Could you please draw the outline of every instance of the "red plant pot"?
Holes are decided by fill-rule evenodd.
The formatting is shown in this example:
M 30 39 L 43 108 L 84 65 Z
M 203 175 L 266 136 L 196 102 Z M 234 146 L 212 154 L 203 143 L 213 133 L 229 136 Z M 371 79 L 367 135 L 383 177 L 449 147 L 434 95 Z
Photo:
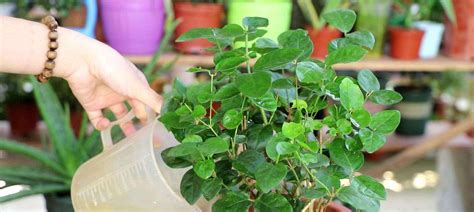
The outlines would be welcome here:
M 202 3 L 198 3 L 180 2 L 174 4 L 174 10 L 176 19 L 181 19 L 181 23 L 177 27 L 175 31 L 175 37 L 177 38 L 182 34 L 194 28 L 217 28 L 221 27 L 221 23 L 224 12 L 224 8 L 222 4 Z M 213 46 L 211 43 L 204 39 L 197 39 L 192 41 L 184 42 L 175 42 L 175 48 L 179 51 L 184 53 L 197 54 L 205 54 L 204 48 L 208 48 Z
M 6 105 L 6 115 L 10 125 L 10 130 L 11 136 L 17 137 L 21 137 L 26 136 L 32 133 L 36 130 L 37 124 L 38 119 L 39 121 L 39 113 L 38 109 L 34 103 L 15 103 Z
M 456 23 L 453 23 L 446 18 L 445 24 L 446 28 L 446 32 L 444 38 L 444 53 L 448 55 L 449 57 L 459 59 L 469 59 L 474 58 L 474 0 L 452 0 L 453 6 L 456 15 Z
M 316 58 L 323 59 L 325 58 L 328 53 L 328 46 L 332 40 L 336 39 L 342 36 L 342 33 L 336 29 L 331 27 L 324 27 L 320 29 L 316 29 L 312 27 L 307 27 L 307 30 L 311 40 L 312 40 L 314 48 L 313 52 L 311 56 Z
M 414 29 L 409 29 L 398 27 L 389 27 L 390 39 L 390 53 L 391 57 L 398 59 L 407 60 L 414 60 L 419 58 L 419 51 L 424 33 L 422 30 Z

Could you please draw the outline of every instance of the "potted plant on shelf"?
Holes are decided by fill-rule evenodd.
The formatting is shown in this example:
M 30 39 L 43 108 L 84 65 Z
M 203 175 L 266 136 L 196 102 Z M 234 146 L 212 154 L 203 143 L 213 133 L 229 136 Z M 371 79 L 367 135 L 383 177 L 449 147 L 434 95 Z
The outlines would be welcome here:
M 245 17 L 259 16 L 268 18 L 269 21 L 273 23 L 279 23 L 269 27 L 265 30 L 259 30 L 259 35 L 265 34 L 265 37 L 272 39 L 276 39 L 278 35 L 285 31 L 289 29 L 291 20 L 292 2 L 291 0 L 231 0 L 227 2 L 228 8 L 227 19 L 229 24 L 240 24 L 242 19 Z M 245 45 L 244 44 L 241 40 L 241 42 L 237 42 L 239 48 Z
M 162 156 L 166 164 L 173 168 L 189 168 L 181 180 L 180 192 L 191 205 L 202 197 L 212 202 L 212 211 L 323 211 L 337 199 L 359 210 L 378 211 L 379 201 L 385 199 L 385 188 L 373 178 L 357 173 L 364 161 L 363 152 L 374 152 L 385 144 L 385 135 L 394 131 L 400 120 L 400 113 L 394 109 L 371 114 L 363 108 L 365 100 L 388 106 L 401 100 L 401 95 L 391 90 L 380 90 L 379 82 L 370 70 L 362 70 L 356 78 L 337 76 L 332 66 L 338 63 L 348 63 L 362 59 L 374 42 L 373 36 L 350 31 L 356 19 L 355 13 L 350 10 L 335 10 L 327 13 L 327 22 L 344 33 L 346 37 L 338 40 L 330 49 L 325 61 L 313 61 L 309 57 L 314 49 L 306 32 L 300 29 L 286 31 L 278 36 L 278 42 L 259 36 L 258 30 L 269 25 L 268 19 L 256 17 L 245 17 L 242 22 L 243 27 L 235 24 L 229 24 L 220 29 L 203 28 L 184 33 L 178 40 L 206 39 L 220 47 L 214 58 L 216 66 L 212 69 L 193 67 L 188 72 L 200 72 L 209 75 L 211 80 L 186 87 L 179 80 L 175 81 L 172 91 L 168 96 L 160 120 L 181 144 L 162 151 Z M 258 37 L 254 45 L 228 50 L 228 46 L 235 42 L 250 37 Z M 316 114 L 324 109 L 329 112 L 321 119 L 315 118 Z M 258 58 L 252 68 L 250 62 L 252 58 Z M 244 71 L 239 70 L 244 65 Z
M 38 109 L 34 102 L 34 99 L 32 95 L 32 85 L 29 81 L 27 77 L 23 77 L 15 76 L 8 74 L 1 74 L 0 78 L 4 83 L 5 93 L 5 97 L 4 101 L 6 116 L 10 126 L 10 135 L 14 137 L 23 137 L 28 136 L 35 132 L 37 126 L 37 122 L 39 117 Z
M 453 7 L 451 0 L 444 0 L 440 1 L 436 0 L 430 0 L 428 1 L 417 1 L 419 5 L 420 9 L 420 21 L 413 22 L 413 26 L 424 31 L 424 33 L 419 53 L 420 58 L 426 59 L 430 59 L 435 58 L 438 54 L 444 31 L 444 24 L 443 24 L 445 13 L 449 21 L 456 23 L 456 19 Z
M 175 36 L 178 37 L 185 32 L 195 28 L 217 28 L 221 27 L 222 21 L 224 14 L 224 7 L 221 0 L 182 0 L 180 1 L 175 1 L 173 5 L 175 17 L 180 20 L 180 22 L 175 31 Z M 175 48 L 181 52 L 191 54 L 202 54 L 207 53 L 203 50 L 212 46 L 211 43 L 204 39 L 195 40 L 186 42 L 175 42 Z
M 356 29 L 361 31 L 364 30 L 369 31 L 373 33 L 375 38 L 375 44 L 373 50 L 368 53 L 368 57 L 378 58 L 384 54 L 385 33 L 386 31 L 389 13 L 392 4 L 392 0 L 360 0 L 357 5 L 358 9 L 358 19 L 356 25 Z
M 321 11 L 321 16 L 319 16 L 314 5 L 311 0 L 297 0 L 298 4 L 303 13 L 304 16 L 311 25 L 306 28 L 312 41 L 314 46 L 314 50 L 311 56 L 322 59 L 328 54 L 328 46 L 331 41 L 337 38 L 341 37 L 342 33 L 334 27 L 327 25 L 327 22 L 324 16 L 325 12 L 331 11 L 338 8 L 346 7 L 348 5 L 343 0 L 325 1 L 324 7 Z M 344 3 L 346 6 L 343 6 Z
M 102 146 L 99 141 L 99 131 L 94 131 L 88 134 L 87 125 L 87 118 L 84 117 L 79 135 L 75 136 L 70 126 L 67 107 L 65 110 L 60 103 L 58 98 L 50 85 L 40 85 L 35 79 L 31 78 L 31 81 L 34 87 L 35 98 L 48 131 L 49 138 L 43 150 L 10 140 L 3 138 L 0 139 L 0 149 L 7 152 L 24 156 L 38 163 L 38 165 L 26 165 L 4 166 L 0 167 L 0 179 L 4 181 L 9 185 L 26 185 L 25 189 L 19 192 L 0 197 L 0 203 L 9 201 L 32 195 L 41 194 L 45 194 L 47 211 L 73 211 L 71 200 L 69 194 L 71 180 L 77 168 L 84 162 L 99 152 Z
M 394 5 L 394 10 L 392 10 L 392 16 L 390 20 L 389 34 L 390 36 L 390 56 L 397 59 L 408 60 L 414 60 L 419 58 L 419 52 L 424 33 L 422 30 L 418 29 L 413 26 L 413 22 L 419 19 L 419 14 L 420 6 L 412 1 L 395 0 Z
M 396 134 L 411 136 L 418 136 L 424 134 L 428 120 L 430 120 L 432 113 L 433 105 L 432 90 L 429 82 L 431 79 L 422 73 L 410 73 L 408 76 L 408 81 L 402 84 L 395 86 L 394 90 L 401 94 L 404 99 L 393 107 L 401 112 L 401 119 L 400 124 L 396 130 Z
M 160 0 L 127 1 L 101 0 L 100 3 L 102 27 L 108 44 L 123 54 L 142 55 L 152 54 L 158 48 L 163 32 L 165 16 L 165 8 L 164 1 Z

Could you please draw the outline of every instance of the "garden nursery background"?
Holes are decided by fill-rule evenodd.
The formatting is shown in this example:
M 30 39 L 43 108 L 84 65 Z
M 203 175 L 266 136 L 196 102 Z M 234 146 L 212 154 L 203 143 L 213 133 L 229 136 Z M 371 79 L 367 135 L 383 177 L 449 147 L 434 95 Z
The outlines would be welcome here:
M 109 45 L 142 70 L 151 86 L 157 93 L 171 99 L 182 98 L 181 102 L 167 101 L 154 137 L 159 141 L 203 142 L 204 130 L 188 125 L 184 117 L 190 115 L 190 123 L 202 126 L 215 138 L 231 137 L 231 144 L 248 142 L 243 149 L 231 149 L 228 157 L 217 151 L 201 157 L 207 159 L 188 162 L 195 172 L 186 173 L 184 177 L 195 177 L 207 188 L 190 195 L 184 191 L 197 188 L 181 184 L 181 194 L 188 203 L 194 203 L 202 196 L 208 200 L 218 196 L 230 201 L 226 178 L 220 179 L 219 172 L 223 165 L 215 160 L 227 157 L 234 162 L 228 168 L 249 181 L 238 185 L 250 187 L 234 189 L 235 198 L 249 199 L 248 206 L 238 206 L 240 210 L 270 211 L 258 203 L 272 198 L 274 211 L 296 210 L 301 199 L 313 199 L 315 211 L 379 210 L 384 211 L 474 211 L 474 25 L 474 0 L 132 0 L 0 0 L 0 14 L 36 21 L 49 14 L 55 16 L 61 26 L 75 30 Z M 0 73 L 0 211 L 71 211 L 72 207 L 69 191 L 74 170 L 63 175 L 60 155 L 56 155 L 59 148 L 72 156 L 85 149 L 86 153 L 69 160 L 77 166 L 101 152 L 100 135 L 88 123 L 87 117 L 63 79 L 52 79 L 48 86 L 41 86 L 30 77 Z M 282 161 L 288 170 L 281 178 L 294 186 L 278 188 L 261 183 L 257 171 L 237 162 L 251 147 L 252 136 L 265 141 L 262 152 L 255 146 L 270 171 L 279 169 Z M 313 188 L 334 186 L 335 190 L 323 195 L 316 188 L 311 195 L 292 181 L 311 187 L 312 176 L 305 164 L 312 168 L 336 166 L 351 169 L 351 185 L 367 186 L 365 192 L 342 196 L 345 177 L 336 178 L 337 186 L 327 177 L 340 172 L 315 172 L 320 181 Z M 382 111 L 392 112 L 400 117 L 393 129 L 376 131 L 374 121 Z M 362 158 L 351 158 L 348 164 L 337 159 L 336 145 L 322 142 L 333 139 L 348 138 L 341 148 L 351 154 L 360 153 Z M 344 85 L 363 94 L 360 108 L 353 110 L 354 100 L 344 100 Z M 276 161 L 268 147 L 280 135 L 289 145 L 276 145 Z M 333 82 L 317 81 L 328 76 L 319 72 L 309 74 L 314 68 L 332 72 Z M 379 136 L 379 146 L 368 146 L 364 133 L 370 133 L 373 142 Z M 306 129 L 306 143 L 312 139 L 320 142 L 315 149 L 300 140 Z M 175 165 L 187 155 L 169 151 Z M 267 77 L 274 92 L 267 93 L 268 89 L 259 94 Z M 213 207 L 214 211 L 230 206 L 218 201 Z M 325 105 L 313 100 L 313 95 L 324 96 Z M 207 173 L 201 164 L 212 162 L 212 171 Z M 123 138 L 120 130 L 113 128 L 115 140 Z M 278 92 L 295 87 L 293 96 Z M 285 63 L 294 48 L 302 50 Z M 232 97 L 239 104 L 234 109 L 227 100 Z M 237 83 L 245 81 L 256 83 L 245 88 Z M 386 117 L 378 125 L 389 125 L 392 118 Z M 211 196 L 210 191 L 218 180 L 219 189 Z M 211 89 L 207 96 L 202 94 L 203 84 Z M 189 86 L 187 93 L 180 96 L 176 93 Z M 213 120 L 221 118 L 223 123 L 212 125 Z M 356 168 L 352 165 L 360 159 L 362 163 Z M 198 148 L 212 142 L 209 138 Z M 314 149 L 318 157 L 309 156 Z M 313 104 L 320 109 L 311 112 Z M 189 96 L 193 85 L 196 91 Z M 348 91 L 351 97 L 359 95 Z M 355 197 L 367 195 L 370 199 Z M 302 132 L 296 132 L 301 125 Z

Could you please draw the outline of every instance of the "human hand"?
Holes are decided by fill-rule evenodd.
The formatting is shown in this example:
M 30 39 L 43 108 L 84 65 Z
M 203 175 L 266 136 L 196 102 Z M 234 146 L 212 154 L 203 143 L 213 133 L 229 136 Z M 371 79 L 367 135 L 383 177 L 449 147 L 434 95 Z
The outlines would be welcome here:
M 75 66 L 71 71 L 63 72 L 62 77 L 67 80 L 72 91 L 86 111 L 93 126 L 100 130 L 107 128 L 110 124 L 110 120 L 104 117 L 102 110 L 109 109 L 114 113 L 117 118 L 121 118 L 128 112 L 124 102 L 127 101 L 132 107 L 137 117 L 142 121 L 146 121 L 146 109 L 145 105 L 151 107 L 155 112 L 159 113 L 161 109 L 162 98 L 155 91 L 151 89 L 143 73 L 139 70 L 130 62 L 113 49 L 100 42 L 90 40 L 86 43 L 85 49 L 77 60 L 82 60 L 82 62 L 75 62 Z M 127 123 L 120 126 L 126 135 L 133 132 L 134 128 L 132 123 Z

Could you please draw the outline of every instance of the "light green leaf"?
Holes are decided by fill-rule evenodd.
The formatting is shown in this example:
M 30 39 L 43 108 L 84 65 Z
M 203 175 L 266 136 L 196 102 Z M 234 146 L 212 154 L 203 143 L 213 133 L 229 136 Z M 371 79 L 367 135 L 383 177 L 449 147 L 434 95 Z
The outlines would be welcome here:
M 357 80 L 360 86 L 364 91 L 369 92 L 373 91 L 377 91 L 380 89 L 380 85 L 378 80 L 374 74 L 369 70 L 368 69 L 364 69 L 358 72 Z
M 359 108 L 361 109 L 354 110 L 351 115 L 352 117 L 352 121 L 355 121 L 357 125 L 357 127 L 362 128 L 363 128 L 369 125 L 371 121 L 371 116 L 369 112 L 363 108 Z
M 235 80 L 235 84 L 236 84 L 238 88 L 245 96 L 258 98 L 266 94 L 267 92 L 271 87 L 271 75 L 266 72 L 255 72 L 257 73 L 247 74 L 242 74 L 237 76 Z
M 272 69 L 275 68 L 280 67 L 293 62 L 298 58 L 302 51 L 303 50 L 291 48 L 286 48 L 284 49 L 278 49 L 265 54 L 258 59 L 254 65 L 254 68 L 255 72 L 267 71 Z
M 196 135 L 188 135 L 183 139 L 182 143 L 202 143 L 203 141 L 201 137 L 202 136 Z
M 216 71 L 225 72 L 233 71 L 234 70 L 240 66 L 240 64 L 241 64 L 247 60 L 247 58 L 240 56 L 236 56 L 238 57 L 232 57 L 223 59 L 217 63 L 216 67 Z
M 379 201 L 360 193 L 357 189 L 353 183 L 351 186 L 349 186 L 341 188 L 337 194 L 337 196 L 341 201 L 349 204 L 355 208 L 358 209 L 372 212 L 379 211 L 380 205 Z
M 188 41 L 196 39 L 208 39 L 214 37 L 214 29 L 212 28 L 193 28 L 179 36 L 176 40 L 176 42 L 181 42 Z
M 199 151 L 204 155 L 206 156 L 210 156 L 214 154 L 225 152 L 229 149 L 229 144 L 227 141 L 220 137 L 211 137 L 213 138 L 209 138 L 204 142 L 198 146 Z
M 212 178 L 203 182 L 201 190 L 202 190 L 202 194 L 206 200 L 210 201 L 211 200 L 218 195 L 222 187 L 223 180 L 220 178 Z
M 193 110 L 192 114 L 194 118 L 201 118 L 205 116 L 206 114 L 207 113 L 205 108 L 201 105 L 196 105 Z
M 215 95 L 214 96 L 214 100 L 219 101 L 226 99 L 227 99 L 236 95 L 240 92 L 239 91 L 237 87 L 234 83 L 230 83 L 218 89 Z
M 252 203 L 249 198 L 248 194 L 247 194 L 240 192 L 235 192 L 231 191 L 226 193 L 223 197 L 215 202 L 212 206 L 212 211 L 215 212 L 246 212 L 251 205 Z
M 210 73 L 210 70 L 201 68 L 202 67 L 192 67 L 190 68 L 185 72 L 195 73 L 204 72 Z
M 260 17 L 245 17 L 242 22 L 243 26 L 245 26 L 249 28 L 267 27 L 269 23 L 268 19 Z
M 344 168 L 348 169 L 352 171 L 356 171 L 361 168 L 364 162 L 364 157 L 362 153 L 357 151 L 350 151 L 345 148 L 345 144 L 344 140 L 340 139 L 335 139 L 329 146 L 329 151 L 331 160 L 332 160 L 338 165 Z
M 193 154 L 197 152 L 196 144 L 194 143 L 184 143 L 180 144 L 171 148 L 168 153 L 168 156 L 173 157 L 180 157 L 189 155 Z
M 274 96 L 272 92 L 267 92 L 267 93 L 260 97 L 256 98 L 250 98 L 253 103 L 259 107 L 267 111 L 272 111 L 270 112 L 276 111 L 277 107 L 277 101 Z
M 264 49 L 272 49 L 279 48 L 279 47 L 278 43 L 277 43 L 271 39 L 267 38 L 258 38 L 255 43 L 255 47 L 257 48 Z
M 371 123 L 369 125 L 370 128 L 377 132 L 383 133 L 386 134 L 393 132 L 396 128 L 399 125 L 401 116 L 400 117 L 400 112 L 396 110 L 385 110 L 387 111 L 382 111 L 375 114 L 372 117 Z
M 299 150 L 298 145 L 287 142 L 280 142 L 276 144 L 276 149 L 278 153 L 278 154 L 282 155 L 286 155 L 291 154 Z
M 374 132 L 366 128 L 364 128 L 360 130 L 359 135 L 362 142 L 365 150 L 369 153 L 373 153 L 374 152 L 383 146 L 386 142 L 385 136 L 383 134 L 376 132 Z
M 238 155 L 238 156 L 236 160 L 234 160 L 232 166 L 237 170 L 249 176 L 254 176 L 258 166 L 265 162 L 265 158 L 263 154 L 257 151 L 253 150 L 247 150 Z
M 258 166 L 255 175 L 257 189 L 258 187 L 263 193 L 267 193 L 272 189 L 278 186 L 282 180 L 283 180 L 287 173 L 287 167 L 284 165 L 280 164 L 274 165 L 270 163 L 265 162 Z
M 282 132 L 285 137 L 292 139 L 294 139 L 300 135 L 304 134 L 305 130 L 304 126 L 300 123 L 296 123 L 290 122 L 291 123 L 286 122 L 284 124 L 283 122 Z
M 228 24 L 226 25 L 220 29 L 216 29 L 215 31 L 216 37 L 221 38 L 233 38 L 242 36 L 245 33 L 243 28 L 237 24 Z
M 198 162 L 194 164 L 193 169 L 197 176 L 198 175 L 200 178 L 205 179 L 206 179 L 210 177 L 214 171 L 215 167 L 215 164 L 213 160 L 205 160 L 203 161 L 198 161 Z
M 296 67 L 296 73 L 299 81 L 300 81 L 304 83 L 312 83 L 314 84 L 322 81 L 323 79 L 324 69 L 317 65 L 316 63 L 308 61 L 303 61 L 305 62 L 299 62 Z
M 361 91 L 359 87 L 355 84 L 348 78 L 344 78 L 346 79 L 343 79 L 339 87 L 340 97 L 341 104 L 342 104 L 344 108 L 350 111 L 355 110 L 362 108 L 364 101 L 364 96 Z
M 351 133 L 353 128 L 352 127 L 352 126 L 351 122 L 345 119 L 340 119 L 336 122 L 336 126 L 337 126 L 339 132 L 343 134 L 347 134 Z
M 367 31 L 356 31 L 346 35 L 346 39 L 347 37 L 351 43 L 355 44 L 371 49 L 374 47 L 375 42 L 375 38 L 373 34 L 371 32 Z
M 386 198 L 386 191 L 384 186 L 376 180 L 369 176 L 361 175 L 356 177 L 355 177 L 353 181 L 352 182 L 359 192 L 364 195 L 379 200 L 385 200 Z
M 337 9 L 325 13 L 322 15 L 325 20 L 331 25 L 335 27 L 341 31 L 345 33 L 349 32 L 352 28 L 354 24 L 356 19 L 356 15 L 354 11 L 353 10 L 345 9 Z
M 332 52 L 326 57 L 325 62 L 326 66 L 330 66 L 334 64 L 341 63 L 348 63 L 355 62 L 360 60 L 366 55 L 368 51 L 362 47 L 350 44 L 349 45 L 342 47 L 338 48 Z
M 283 196 L 279 194 L 275 193 L 266 193 L 257 198 L 255 202 L 255 208 L 257 212 L 276 212 L 274 211 L 283 212 L 291 212 L 293 211 L 291 206 L 287 199 Z
M 300 29 L 295 29 L 297 30 L 289 30 L 284 32 L 278 36 L 278 43 L 284 48 L 291 48 L 303 50 L 302 51 L 300 55 L 299 60 L 308 58 L 311 54 L 313 51 L 313 44 L 311 40 L 308 35 L 308 32 L 304 30 Z
M 369 100 L 377 104 L 384 105 L 390 105 L 395 104 L 401 101 L 403 98 L 399 93 L 391 90 L 380 90 L 374 92 L 369 96 Z
M 226 111 L 222 120 L 222 123 L 225 128 L 230 129 L 234 129 L 238 127 L 241 124 L 243 117 L 241 113 L 235 109 L 231 109 L 231 110 Z

